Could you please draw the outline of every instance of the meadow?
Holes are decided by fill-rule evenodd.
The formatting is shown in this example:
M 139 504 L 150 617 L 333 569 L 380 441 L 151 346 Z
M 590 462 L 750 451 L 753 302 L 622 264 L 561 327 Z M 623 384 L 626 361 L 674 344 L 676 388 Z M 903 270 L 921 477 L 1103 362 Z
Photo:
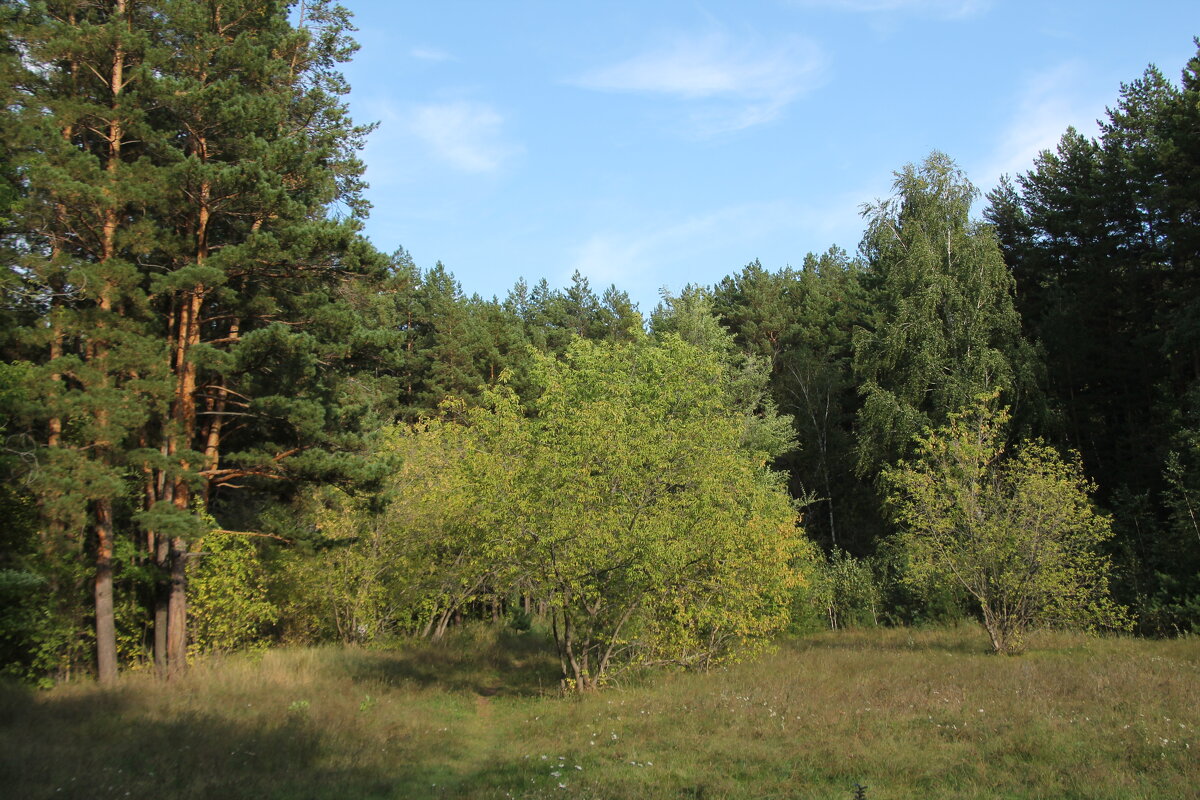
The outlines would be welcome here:
M 1018 657 L 991 656 L 983 630 L 966 625 L 952 628 L 832 632 L 783 641 L 753 660 L 707 673 L 650 673 L 582 697 L 560 695 L 555 661 L 543 636 L 480 627 L 457 631 L 443 643 L 401 643 L 389 648 L 282 649 L 200 661 L 182 681 L 167 685 L 146 674 L 129 673 L 110 691 L 80 682 L 41 692 L 10 686 L 0 691 L 0 784 L 8 798 L 627 798 L 1080 798 L 1190 798 L 1200 785 L 1200 639 L 1158 641 L 1045 633 L 1034 637 L 1029 653 Z

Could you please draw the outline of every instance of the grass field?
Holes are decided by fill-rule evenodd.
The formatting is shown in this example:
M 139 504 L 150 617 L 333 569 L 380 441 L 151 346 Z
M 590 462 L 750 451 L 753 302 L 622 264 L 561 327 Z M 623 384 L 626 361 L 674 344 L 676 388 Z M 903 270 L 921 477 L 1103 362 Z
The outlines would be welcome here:
M 675 798 L 853 798 L 858 783 L 865 798 L 1186 798 L 1200 796 L 1200 640 L 1150 641 L 1042 634 L 1027 655 L 1011 658 L 989 655 L 983 631 L 968 626 L 944 630 L 888 630 L 830 633 L 784 643 L 755 661 L 707 674 L 657 673 L 585 698 L 559 697 L 554 662 L 537 636 L 469 629 L 443 645 L 415 644 L 388 650 L 328 648 L 278 651 L 205 662 L 171 688 L 142 675 L 128 675 L 110 692 L 80 683 L 38 694 L 8 687 L 0 696 L 0 795 L 9 798 Z

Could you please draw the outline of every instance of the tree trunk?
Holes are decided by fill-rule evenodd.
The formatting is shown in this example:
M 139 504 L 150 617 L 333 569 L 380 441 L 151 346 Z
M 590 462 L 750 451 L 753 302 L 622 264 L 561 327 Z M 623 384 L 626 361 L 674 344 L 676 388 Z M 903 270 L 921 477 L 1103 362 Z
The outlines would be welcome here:
M 204 469 L 211 472 L 219 469 L 221 441 L 224 424 L 224 416 L 227 409 L 229 393 L 223 378 L 219 383 L 212 387 L 214 395 L 206 399 L 206 410 L 209 415 L 203 435 L 205 444 L 204 453 Z M 240 334 L 240 321 L 234 320 L 230 325 L 227 338 L 233 346 L 238 341 Z M 212 480 L 205 483 L 203 498 L 206 508 L 214 488 Z
M 171 566 L 167 621 L 167 677 L 173 679 L 182 676 L 186 671 L 187 666 L 186 599 L 186 542 L 178 537 L 171 541 L 170 556 Z
M 111 685 L 117 678 L 117 662 L 113 589 L 113 511 L 111 498 L 99 498 L 94 501 L 96 548 L 94 589 L 97 671 L 99 683 Z M 105 168 L 112 183 L 107 190 L 110 196 L 103 215 L 100 263 L 106 263 L 116 255 L 115 240 L 119 217 L 115 200 L 111 197 L 117 178 L 124 132 L 118 105 L 124 83 L 123 72 L 125 52 L 118 44 L 114 51 L 110 76 L 111 114 L 106 135 L 108 150 Z M 113 311 L 112 286 L 106 281 L 99 290 L 98 305 L 102 315 L 97 323 L 94 337 L 88 346 L 90 361 L 98 365 L 101 376 L 98 387 L 103 389 L 110 379 L 106 366 L 109 344 L 104 338 L 105 316 Z M 95 413 L 100 440 L 94 443 L 98 453 L 106 453 L 114 443 L 108 439 L 109 414 L 105 407 Z M 113 13 L 120 18 L 125 15 L 125 0 L 116 0 Z
M 118 672 L 115 636 L 115 620 L 113 594 L 113 522 L 111 501 L 106 498 L 95 502 L 94 507 L 97 542 L 94 590 L 95 608 L 95 624 L 98 680 L 103 685 L 112 685 L 116 681 Z
M 159 572 L 154 588 L 154 658 L 156 674 L 161 678 L 166 678 L 168 673 L 169 588 L 169 584 L 165 579 L 170 567 L 170 546 L 165 536 L 158 535 L 156 543 L 155 552 L 155 562 Z
M 452 605 L 445 610 L 440 616 L 432 637 L 433 640 L 441 640 L 445 634 L 455 614 L 455 607 Z
M 182 513 L 190 513 L 191 488 L 185 477 L 192 465 L 178 453 L 192 447 L 196 440 L 197 422 L 198 369 L 189 354 L 201 339 L 201 317 L 206 291 L 204 285 L 198 284 L 184 293 L 183 301 L 177 304 L 177 316 L 173 323 L 176 337 L 173 347 L 173 366 L 176 384 L 172 415 L 175 430 L 168 434 L 167 449 L 169 454 L 179 457 L 179 469 L 171 492 L 174 505 Z M 167 676 L 172 679 L 182 675 L 187 669 L 187 611 L 186 582 L 187 541 L 177 537 L 172 540 L 169 553 L 170 585 L 167 603 Z M 207 236 L 210 219 L 210 183 L 203 181 L 200 188 L 196 227 L 196 264 L 203 264 L 208 254 Z M 202 162 L 207 159 L 207 143 L 203 137 L 197 137 L 195 151 Z
M 991 609 L 987 604 L 983 603 L 982 608 L 984 623 L 995 653 L 1003 655 L 1008 654 L 1010 645 L 1003 621 L 998 614 Z
M 176 429 L 168 435 L 166 448 L 168 455 L 179 457 L 179 474 L 169 481 L 168 497 L 180 512 L 190 513 L 191 489 L 184 476 L 191 465 L 179 452 L 190 448 L 194 440 L 196 428 L 196 365 L 189 360 L 189 351 L 199 340 L 199 317 L 203 300 L 203 287 L 197 286 L 188 292 L 179 307 L 179 315 L 176 324 L 175 362 L 176 384 L 173 417 Z M 187 541 L 177 537 L 171 540 L 164 566 L 169 570 L 170 578 L 166 604 L 166 671 L 168 679 L 183 675 L 187 667 L 187 624 L 186 573 Z

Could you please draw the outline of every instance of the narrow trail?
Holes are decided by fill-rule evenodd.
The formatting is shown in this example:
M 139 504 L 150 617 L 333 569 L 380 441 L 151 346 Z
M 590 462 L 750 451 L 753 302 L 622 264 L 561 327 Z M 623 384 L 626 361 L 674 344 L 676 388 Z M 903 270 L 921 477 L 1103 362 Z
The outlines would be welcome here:
M 461 788 L 479 785 L 481 775 L 503 769 L 505 759 L 509 757 L 505 747 L 507 743 L 502 734 L 508 727 L 503 724 L 495 724 L 499 712 L 503 713 L 503 706 L 498 707 L 488 694 L 476 692 L 473 697 L 473 713 L 466 714 L 459 720 L 457 738 L 461 743 L 460 756 L 449 766 L 455 778 L 445 785 L 448 795 Z

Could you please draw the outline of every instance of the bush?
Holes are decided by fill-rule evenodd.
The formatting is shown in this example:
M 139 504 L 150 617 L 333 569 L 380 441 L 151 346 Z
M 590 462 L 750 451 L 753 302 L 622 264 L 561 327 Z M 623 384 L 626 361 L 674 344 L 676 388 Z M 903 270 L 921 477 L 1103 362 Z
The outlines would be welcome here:
M 881 591 L 872 566 L 868 560 L 855 558 L 850 554 L 835 547 L 826 560 L 825 569 L 830 588 L 827 610 L 829 624 L 832 629 L 879 626 L 880 622 Z
M 958 584 L 977 601 L 996 653 L 1020 652 L 1025 632 L 1039 625 L 1128 628 L 1126 611 L 1111 600 L 1108 589 L 1110 562 L 1097 548 L 1111 537 L 1110 519 L 1095 512 L 1089 497 L 1093 487 L 1085 480 L 1077 460 L 1063 460 L 1054 450 L 1038 442 L 1026 442 L 1011 458 L 1005 454 L 1002 434 L 1009 418 L 1005 410 L 992 407 L 996 394 L 980 396 L 974 405 L 951 417 L 947 425 L 918 439 L 918 457 L 885 472 L 885 483 L 891 487 L 889 500 L 902 527 L 898 540 L 910 560 L 905 580 L 914 585 Z
M 209 534 L 198 543 L 202 549 L 196 563 L 189 573 L 189 623 L 191 635 L 190 650 L 194 653 L 235 651 L 262 641 L 267 628 L 279 618 L 278 608 L 267 597 L 267 579 L 257 546 L 244 536 L 217 531 Z

